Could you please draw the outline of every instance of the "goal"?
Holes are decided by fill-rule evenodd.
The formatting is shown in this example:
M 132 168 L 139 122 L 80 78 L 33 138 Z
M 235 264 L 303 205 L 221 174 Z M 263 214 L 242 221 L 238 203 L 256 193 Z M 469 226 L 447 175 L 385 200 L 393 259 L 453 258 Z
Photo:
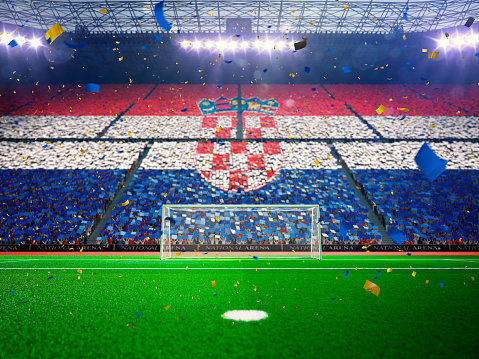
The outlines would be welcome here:
M 171 244 L 185 244 L 208 245 L 215 244 L 228 245 L 271 244 L 301 245 L 310 248 L 311 258 L 322 259 L 320 227 L 319 223 L 319 205 L 162 205 L 162 232 L 160 250 L 161 259 L 171 258 Z

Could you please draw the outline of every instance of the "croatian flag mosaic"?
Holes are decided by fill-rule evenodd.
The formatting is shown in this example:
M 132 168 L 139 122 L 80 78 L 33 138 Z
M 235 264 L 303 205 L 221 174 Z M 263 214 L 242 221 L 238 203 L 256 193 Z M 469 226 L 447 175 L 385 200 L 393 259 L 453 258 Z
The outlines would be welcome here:
M 242 101 L 241 119 L 238 119 L 238 99 L 229 100 L 221 98 L 216 101 L 204 100 L 198 104 L 204 115 L 201 120 L 198 138 L 239 139 L 238 141 L 214 142 L 198 142 L 194 157 L 195 167 L 202 177 L 212 185 L 225 191 L 249 191 L 261 188 L 273 179 L 281 170 L 284 158 L 280 143 L 276 141 L 254 142 L 241 141 L 241 139 L 263 138 L 272 139 L 278 138 L 278 130 L 273 116 L 278 106 L 277 102 L 271 99 L 263 102 L 256 98 Z

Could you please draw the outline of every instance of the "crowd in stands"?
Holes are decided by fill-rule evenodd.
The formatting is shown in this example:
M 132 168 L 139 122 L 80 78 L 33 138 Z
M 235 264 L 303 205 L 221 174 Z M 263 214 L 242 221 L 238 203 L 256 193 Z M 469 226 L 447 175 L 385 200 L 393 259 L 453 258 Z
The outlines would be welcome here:
M 334 144 L 346 166 L 351 170 L 358 185 L 379 215 L 382 222 L 388 228 L 395 227 L 405 234 L 409 243 L 420 244 L 448 244 L 452 242 L 477 243 L 479 236 L 477 225 L 479 221 L 479 206 L 477 186 L 479 182 L 479 161 L 476 156 L 479 149 L 477 143 L 459 142 L 448 142 L 430 143 L 431 148 L 441 157 L 448 160 L 447 170 L 432 182 L 425 177 L 414 162 L 414 157 L 422 143 L 396 142 L 387 147 L 372 143 L 350 144 Z
M 96 116 L 84 116 L 80 117 L 76 116 L 5 116 L 0 121 L 0 138 L 19 138 L 24 139 L 47 138 L 94 138 L 106 128 L 116 117 Z
M 31 116 L 116 116 L 122 113 L 126 110 L 134 103 L 141 102 L 153 88 L 153 84 L 148 85 L 122 84 L 115 85 L 107 84 L 101 84 L 99 93 L 91 92 L 85 93 L 85 85 L 67 85 L 65 90 L 50 100 L 46 100 L 42 97 L 36 98 L 25 106 L 8 114 L 14 116 L 26 115 Z
M 79 141 L 73 142 L 42 142 L 14 143 L 4 141 L 0 143 L 0 168 L 9 169 L 66 169 L 70 170 L 89 169 L 129 169 L 132 163 L 138 159 L 146 144 L 137 142 L 133 143 L 101 142 L 83 142 Z
M 158 243 L 161 234 L 162 204 L 319 204 L 321 213 L 320 224 L 323 244 L 362 244 L 381 243 L 381 236 L 350 187 L 328 145 L 316 142 L 292 142 L 297 139 L 320 138 L 339 139 L 332 144 L 387 228 L 396 227 L 406 235 L 409 243 L 478 243 L 478 206 L 477 195 L 479 160 L 477 143 L 465 140 L 479 137 L 478 127 L 473 114 L 477 115 L 479 91 L 475 86 L 360 85 L 241 85 L 242 98 L 275 99 L 280 105 L 274 116 L 243 112 L 244 138 L 277 138 L 279 142 L 155 142 L 100 235 L 97 243 L 140 244 Z M 85 93 L 84 85 L 52 85 L 0 86 L 0 138 L 28 138 L 30 142 L 0 141 L 0 240 L 4 243 L 81 243 L 87 238 L 122 185 L 126 175 L 148 144 L 137 142 L 109 142 L 108 139 L 154 138 L 236 138 L 237 118 L 235 113 L 202 115 L 198 107 L 200 99 L 237 98 L 237 85 L 131 85 L 100 85 L 100 93 Z M 428 143 L 437 154 L 448 161 L 447 171 L 431 184 L 418 169 L 413 159 L 423 142 L 405 141 L 389 143 L 359 142 L 343 143 L 349 139 L 371 139 L 375 137 L 372 125 L 384 138 L 462 138 L 466 141 Z M 230 169 L 245 171 L 251 163 L 259 164 L 255 176 L 261 184 L 266 177 L 267 185 L 249 192 L 248 181 L 241 176 L 242 187 L 231 181 Z M 293 239 L 266 226 L 271 233 L 267 243 L 292 243 Z M 224 243 L 222 228 L 207 239 L 209 243 Z M 176 238 L 177 243 L 199 240 L 193 232 Z M 347 220 L 354 224 L 347 234 L 340 234 L 340 223 Z M 253 243 L 246 233 L 245 239 L 231 239 L 231 243 Z M 88 141 L 106 129 L 106 135 L 97 142 Z M 225 171 L 211 171 L 216 166 L 226 166 Z M 376 111 L 381 104 L 386 107 L 380 116 Z M 31 141 L 42 137 L 51 141 Z
M 378 131 L 384 138 L 405 139 L 412 138 L 417 139 L 421 138 L 428 139 L 460 138 L 463 139 L 475 139 L 479 138 L 479 124 L 476 117 L 464 116 L 460 116 L 448 117 L 444 116 L 440 117 L 436 116 L 417 116 L 397 117 L 375 116 L 365 116 L 364 119 Z
M 339 152 L 343 159 L 345 164 L 352 170 L 361 169 L 418 169 L 414 158 L 424 142 L 417 142 L 400 141 L 386 144 L 376 143 L 335 143 L 334 146 Z M 475 142 L 457 141 L 451 142 L 432 142 L 428 144 L 435 153 L 440 157 L 448 161 L 446 169 L 470 170 L 479 170 L 479 144 Z
M 127 238 L 136 244 L 147 238 L 156 240 L 160 234 L 162 217 L 162 204 L 310 204 L 319 204 L 321 216 L 325 227 L 322 231 L 323 237 L 333 239 L 338 238 L 339 220 L 347 215 L 354 219 L 356 227 L 351 233 L 352 237 L 377 239 L 381 237 L 367 220 L 367 210 L 360 206 L 344 175 L 338 170 L 284 170 L 269 184 L 256 191 L 244 192 L 227 192 L 220 190 L 203 180 L 196 170 L 162 170 L 140 169 L 136 174 L 129 188 L 119 201 L 123 203 L 129 201 L 129 206 L 118 206 L 113 210 L 108 225 L 100 234 L 103 240 L 115 242 Z M 211 240 L 217 243 L 217 237 Z
M 332 95 L 336 99 L 351 106 L 359 115 L 366 116 L 391 116 L 400 117 L 404 115 L 411 116 L 467 116 L 466 112 L 458 110 L 456 106 L 450 104 L 446 101 L 433 101 L 427 99 L 403 85 L 360 85 L 328 84 L 324 86 Z M 384 110 L 380 115 L 376 110 L 381 106 L 385 106 Z M 471 104 L 474 102 L 470 100 Z
M 204 99 L 209 99 L 214 100 L 223 97 L 229 100 L 238 97 L 238 85 L 216 85 L 176 84 L 168 85 L 158 84 L 148 98 L 137 103 L 128 113 L 129 116 L 198 116 L 202 115 L 197 103 Z
M 479 97 L 479 87 L 475 84 L 466 84 L 462 85 L 408 85 L 406 86 L 424 96 L 429 100 L 441 106 L 441 104 L 452 104 L 457 106 L 461 116 L 470 116 L 472 115 L 479 116 L 479 104 L 477 100 Z
M 124 175 L 125 170 L 75 170 L 69 171 L 56 169 L 12 170 L 0 170 L 0 243 L 5 244 L 41 243 L 46 244 L 82 244 L 89 235 L 94 226 L 101 218 L 106 208 L 108 201 L 112 199 L 116 188 Z
M 251 84 L 247 85 L 241 85 L 241 91 L 242 97 L 247 99 L 256 97 L 262 100 L 275 99 L 280 105 L 275 114 L 277 116 L 352 116 L 351 112 L 344 104 L 343 100 L 334 99 L 319 85 L 256 85 Z
M 43 104 L 48 103 L 48 100 L 58 95 L 67 89 L 71 88 L 74 85 L 19 85 L 10 84 L 8 85 L 0 85 L 0 116 L 5 115 L 18 108 L 14 113 L 18 115 L 34 115 L 37 109 L 33 107 L 20 109 L 20 107 L 24 106 L 30 103 L 39 104 Z

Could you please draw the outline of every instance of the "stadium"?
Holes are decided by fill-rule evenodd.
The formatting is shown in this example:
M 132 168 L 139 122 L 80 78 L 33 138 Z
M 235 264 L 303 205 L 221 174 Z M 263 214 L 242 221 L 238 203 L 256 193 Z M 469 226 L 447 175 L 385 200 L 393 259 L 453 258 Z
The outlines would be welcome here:
M 251 1 L 52 0 L 48 1 L 3 0 L 0 4 L 0 271 L 1 333 L 0 358 L 312 358 L 327 357 L 474 358 L 479 350 L 473 334 L 478 332 L 479 264 L 479 24 L 479 2 L 475 0 L 391 1 L 387 0 Z

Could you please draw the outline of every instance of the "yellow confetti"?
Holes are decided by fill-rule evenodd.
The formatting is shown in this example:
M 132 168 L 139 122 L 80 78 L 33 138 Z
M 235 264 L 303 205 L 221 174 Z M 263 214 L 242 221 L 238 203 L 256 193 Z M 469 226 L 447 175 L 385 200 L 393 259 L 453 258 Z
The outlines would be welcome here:
M 119 61 L 122 61 L 123 59 L 123 57 L 119 58 Z
M 82 270 L 79 269 L 76 271 L 80 274 L 82 274 Z
M 388 274 L 390 272 L 392 272 L 392 268 L 391 268 L 387 269 Z
M 316 159 L 315 162 L 315 166 L 318 166 L 319 162 L 320 163 L 318 159 Z
M 406 40 L 406 35 L 403 35 L 403 40 Z
M 129 204 L 129 200 L 125 201 L 125 202 L 120 205 L 122 206 L 127 206 Z
M 413 278 L 414 277 L 416 276 L 416 272 L 414 270 L 412 273 Z
M 429 280 L 426 280 L 425 282 L 426 286 L 429 282 Z
M 382 105 L 381 104 L 377 110 L 376 108 L 376 112 L 379 114 L 382 114 L 384 112 L 385 108 L 386 107 Z
M 429 52 L 428 54 L 428 58 L 438 58 L 439 52 Z
M 212 287 L 214 287 L 216 285 L 215 281 L 210 282 L 212 283 Z
M 80 151 L 81 153 L 85 153 L 86 151 L 82 149 Z
M 108 12 L 106 8 L 102 8 L 102 9 L 96 11 L 104 15 L 108 13 Z
M 54 25 L 46 32 L 45 37 L 47 41 L 48 44 L 50 44 L 59 36 L 63 33 L 63 30 L 59 23 L 57 23 Z
M 422 51 L 423 53 L 428 52 L 427 49 L 422 49 Z
M 165 310 L 168 310 L 170 307 L 170 305 L 169 305 L 165 307 Z
M 222 128 L 220 125 L 219 129 L 218 127 L 216 131 L 219 132 L 223 129 Z

